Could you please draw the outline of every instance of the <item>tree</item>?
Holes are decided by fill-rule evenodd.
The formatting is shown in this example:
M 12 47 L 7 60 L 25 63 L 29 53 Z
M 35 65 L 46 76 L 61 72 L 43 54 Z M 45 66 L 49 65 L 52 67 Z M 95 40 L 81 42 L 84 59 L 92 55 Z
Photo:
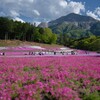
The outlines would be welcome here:
M 8 39 L 8 35 L 12 30 L 12 21 L 6 17 L 0 17 L 0 38 L 3 39 Z
M 41 42 L 41 34 L 39 33 L 39 29 L 38 28 L 34 28 L 34 34 L 32 34 L 32 41 L 39 42 Z
M 52 35 L 49 41 L 49 44 L 55 44 L 57 40 L 57 35 L 56 34 L 52 34 Z
M 44 34 L 44 28 L 40 28 L 39 31 L 40 34 Z
M 95 51 L 100 51 L 100 38 L 95 40 L 90 44 L 89 49 Z
M 90 29 L 91 32 L 95 35 L 100 36 L 100 22 L 95 22 L 97 23 L 94 23 Z
M 28 40 L 26 41 L 32 41 L 46 43 L 51 43 L 49 44 L 54 43 L 56 43 L 56 39 L 57 39 L 56 35 L 53 33 L 52 33 L 51 29 L 47 28 L 42 28 L 36 27 L 33 25 L 29 23 L 22 23 L 18 21 L 14 21 L 8 18 L 4 17 L 0 17 L 0 39 L 16 39 L 24 41 Z
M 44 34 L 42 34 L 42 42 L 45 43 L 51 44 L 56 42 L 57 39 L 55 38 L 57 38 L 55 34 L 54 36 L 54 32 L 53 34 L 50 28 L 45 28 L 44 30 Z

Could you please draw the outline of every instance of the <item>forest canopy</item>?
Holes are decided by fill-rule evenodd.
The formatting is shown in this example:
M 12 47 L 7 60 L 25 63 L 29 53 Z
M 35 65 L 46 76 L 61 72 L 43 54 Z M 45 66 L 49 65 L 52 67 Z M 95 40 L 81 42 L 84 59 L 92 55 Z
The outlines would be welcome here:
M 53 44 L 51 43 L 56 43 L 57 38 L 56 34 L 52 33 L 52 30 L 48 28 L 43 28 L 37 27 L 32 24 L 25 22 L 27 23 L 23 23 L 18 21 L 13 21 L 13 20 L 6 17 L 0 17 L 0 39 L 5 39 L 5 40 L 9 39 L 10 40 L 15 39 L 23 41 L 31 41 L 44 43 Z

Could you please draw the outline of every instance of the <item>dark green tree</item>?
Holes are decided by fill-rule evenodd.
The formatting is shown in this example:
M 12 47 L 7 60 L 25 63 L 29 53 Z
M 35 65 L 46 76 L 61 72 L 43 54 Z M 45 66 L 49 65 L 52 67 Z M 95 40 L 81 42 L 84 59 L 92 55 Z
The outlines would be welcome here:
M 12 33 L 12 23 L 11 19 L 10 19 L 6 17 L 0 17 L 0 38 L 3 39 L 8 39 L 8 36 L 11 31 Z

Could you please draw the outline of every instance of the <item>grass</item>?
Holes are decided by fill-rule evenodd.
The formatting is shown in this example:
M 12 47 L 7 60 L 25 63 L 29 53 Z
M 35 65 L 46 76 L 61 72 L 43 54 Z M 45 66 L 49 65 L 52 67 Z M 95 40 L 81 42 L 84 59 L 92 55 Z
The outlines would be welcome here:
M 45 48 L 45 47 L 49 48 L 58 47 L 59 48 L 60 47 L 64 47 L 62 45 L 52 44 L 46 44 L 33 42 L 24 41 L 16 40 L 0 40 L 0 47 L 9 46 L 20 46 L 29 45 L 34 46 L 32 45 L 40 46 Z

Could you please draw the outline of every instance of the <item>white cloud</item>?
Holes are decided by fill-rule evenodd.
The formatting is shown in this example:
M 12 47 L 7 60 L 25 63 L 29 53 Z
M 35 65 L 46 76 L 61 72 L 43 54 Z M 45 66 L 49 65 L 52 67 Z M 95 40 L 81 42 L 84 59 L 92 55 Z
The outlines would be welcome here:
M 95 19 L 100 20 L 100 7 L 97 7 L 94 11 L 90 11 L 88 10 L 86 14 L 89 16 L 93 17 Z
M 84 4 L 83 4 L 80 2 L 75 2 L 71 0 L 65 1 L 67 0 L 0 0 L 0 12 L 2 12 L 1 16 L 3 13 L 7 16 L 10 16 L 16 18 L 16 17 L 20 18 L 18 17 L 23 18 L 20 16 L 23 16 L 33 19 L 35 18 L 51 20 L 51 19 L 55 19 L 64 15 L 66 15 L 73 12 L 78 14 L 82 13 L 80 12 L 85 10 Z
M 70 13 L 71 11 L 75 13 L 80 14 L 81 11 L 85 11 L 85 9 L 84 5 L 80 2 L 76 2 L 70 1 L 67 7 L 67 8 L 69 11 Z
M 23 23 L 25 22 L 25 21 L 18 17 L 17 17 L 12 20 L 17 21 L 19 21 Z
M 94 12 L 96 13 L 94 14 L 97 14 L 100 18 L 100 7 L 97 7 Z
M 33 0 L 26 0 L 32 3 L 35 1 Z
M 33 10 L 34 14 L 38 16 L 40 16 L 40 14 L 37 10 Z
M 20 16 L 19 13 L 15 12 L 17 11 L 11 10 L 10 13 L 12 17 Z
M 59 5 L 63 7 L 64 8 L 68 7 L 67 6 L 67 1 L 63 0 L 61 0 L 59 3 Z
M 87 11 L 87 15 L 92 17 L 96 19 L 99 17 L 96 15 L 94 15 L 96 14 L 91 11 Z
M 37 21 L 34 21 L 33 24 L 34 25 L 38 26 L 41 22 Z

